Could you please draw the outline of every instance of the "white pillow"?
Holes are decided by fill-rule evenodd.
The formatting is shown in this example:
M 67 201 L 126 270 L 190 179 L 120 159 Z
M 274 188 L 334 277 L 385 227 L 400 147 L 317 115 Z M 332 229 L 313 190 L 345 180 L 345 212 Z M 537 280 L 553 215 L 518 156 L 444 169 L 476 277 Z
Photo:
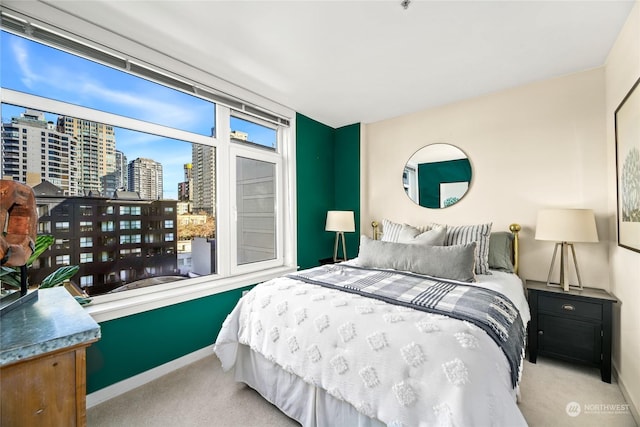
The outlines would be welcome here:
M 403 224 L 396 223 L 387 219 L 382 219 L 382 234 L 381 241 L 389 242 L 393 242 L 397 243 L 403 226 L 404 225 L 417 229 L 419 233 L 423 233 L 432 229 L 434 227 L 428 226 L 419 226 L 415 227 Z
M 414 244 L 437 246 L 442 246 L 445 244 L 446 232 L 446 227 L 439 227 L 423 232 L 417 228 L 403 223 L 398 238 L 397 243 Z

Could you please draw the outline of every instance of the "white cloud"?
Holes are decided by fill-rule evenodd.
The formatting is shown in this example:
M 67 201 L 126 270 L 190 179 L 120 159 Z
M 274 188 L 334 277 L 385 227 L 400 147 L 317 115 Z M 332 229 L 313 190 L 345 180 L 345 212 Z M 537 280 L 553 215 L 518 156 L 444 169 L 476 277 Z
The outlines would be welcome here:
M 53 62 L 48 57 L 36 55 L 25 40 L 16 37 L 11 39 L 11 50 L 17 65 L 22 83 L 30 90 L 46 96 L 139 119 L 155 123 L 164 124 L 182 129 L 189 130 L 195 124 L 204 120 L 213 121 L 202 114 L 207 112 L 195 110 L 192 104 L 186 106 L 180 103 L 180 97 L 161 87 L 151 95 L 142 91 L 124 90 L 108 86 L 109 82 L 103 82 L 80 69 L 71 69 L 71 63 Z M 166 99 L 158 99 L 161 95 Z
M 27 47 L 22 39 L 16 38 L 12 40 L 11 49 L 14 55 L 17 64 L 21 72 L 21 80 L 27 88 L 32 89 L 34 83 L 39 81 L 40 75 L 32 71 L 29 61 L 29 52 Z

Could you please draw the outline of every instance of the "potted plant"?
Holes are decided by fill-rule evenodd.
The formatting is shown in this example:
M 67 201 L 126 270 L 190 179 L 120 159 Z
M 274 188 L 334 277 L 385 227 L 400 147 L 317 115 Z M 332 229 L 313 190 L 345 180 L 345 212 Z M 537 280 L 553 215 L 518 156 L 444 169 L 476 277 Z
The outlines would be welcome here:
M 39 289 L 49 288 L 63 285 L 69 279 L 78 272 L 79 268 L 76 264 L 72 266 L 62 266 L 52 273 L 43 279 L 38 288 Z M 20 288 L 21 272 L 21 267 L 10 267 L 2 266 L 0 269 L 0 281 L 9 286 L 18 289 Z M 34 261 L 55 242 L 55 238 L 50 235 L 37 235 L 35 245 L 32 255 L 29 258 L 26 265 L 27 268 L 31 267 Z M 88 304 L 92 299 L 80 296 L 73 296 L 82 306 Z

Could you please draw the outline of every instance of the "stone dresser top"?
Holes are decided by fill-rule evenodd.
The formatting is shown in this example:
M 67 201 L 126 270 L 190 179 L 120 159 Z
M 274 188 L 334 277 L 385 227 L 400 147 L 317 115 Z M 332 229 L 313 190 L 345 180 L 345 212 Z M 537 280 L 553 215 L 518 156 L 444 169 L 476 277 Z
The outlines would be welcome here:
M 61 287 L 38 290 L 37 299 L 27 302 L 7 313 L 0 319 L 0 367 L 16 362 L 75 345 L 93 342 L 100 338 L 100 327 L 93 319 L 69 293 L 65 288 Z

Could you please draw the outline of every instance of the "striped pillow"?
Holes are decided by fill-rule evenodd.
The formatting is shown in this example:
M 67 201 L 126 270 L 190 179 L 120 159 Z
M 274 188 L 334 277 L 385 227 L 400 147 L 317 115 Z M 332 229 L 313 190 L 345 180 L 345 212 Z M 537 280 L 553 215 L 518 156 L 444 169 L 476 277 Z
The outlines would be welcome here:
M 402 228 L 402 224 L 395 223 L 387 219 L 382 219 L 382 230 L 383 234 L 380 240 L 387 242 L 398 242 L 399 235 Z
M 475 270 L 476 274 L 490 274 L 488 259 L 490 238 L 492 223 L 473 225 L 463 226 L 447 226 L 446 231 L 445 245 L 458 245 L 476 242 L 475 265 Z

